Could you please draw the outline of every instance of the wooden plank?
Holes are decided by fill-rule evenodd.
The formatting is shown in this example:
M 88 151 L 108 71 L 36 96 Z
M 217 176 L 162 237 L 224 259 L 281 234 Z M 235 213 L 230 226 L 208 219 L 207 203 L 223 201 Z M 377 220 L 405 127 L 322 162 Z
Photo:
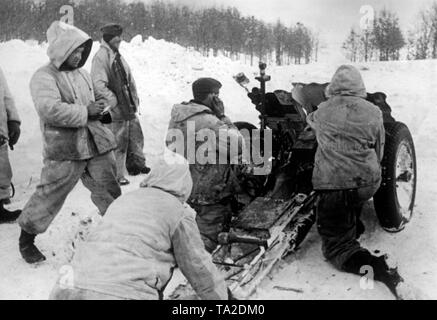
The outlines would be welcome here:
M 266 230 L 270 229 L 286 210 L 290 206 L 291 201 L 286 201 L 278 199 L 260 197 L 257 198 L 244 209 L 240 214 L 237 219 L 235 223 L 235 228 L 240 228 L 246 230 L 251 230 L 255 229 L 262 230 Z

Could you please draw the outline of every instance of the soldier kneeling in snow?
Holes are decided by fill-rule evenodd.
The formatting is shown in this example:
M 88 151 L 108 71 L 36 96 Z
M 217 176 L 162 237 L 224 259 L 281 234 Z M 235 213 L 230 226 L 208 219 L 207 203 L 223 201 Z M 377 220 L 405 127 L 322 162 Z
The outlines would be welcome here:
M 189 197 L 192 187 L 192 179 L 185 159 L 169 152 L 144 180 L 139 189 L 123 195 L 113 202 L 101 222 L 89 235 L 86 241 L 78 247 L 72 262 L 71 286 L 64 286 L 62 278 L 52 291 L 51 299 L 142 299 L 149 300 L 162 299 L 164 289 L 172 277 L 173 269 L 178 266 L 201 299 L 228 299 L 226 284 L 211 260 L 211 256 L 206 252 L 196 224 L 194 210 L 184 203 Z
M 238 157 L 243 154 L 244 146 L 244 138 L 226 115 L 224 111 L 224 105 L 219 96 L 222 85 L 218 80 L 211 78 L 199 78 L 192 84 L 193 100 L 179 104 L 173 105 L 166 141 L 170 150 L 175 151 L 187 158 L 190 165 L 190 170 L 194 184 L 192 193 L 188 202 L 197 212 L 196 220 L 207 251 L 212 252 L 217 246 L 219 233 L 227 230 L 232 217 L 232 203 L 234 195 L 240 191 L 239 181 L 231 163 L 238 163 Z M 236 148 L 234 150 L 230 147 L 233 143 Z M 182 140 L 179 134 L 183 136 Z
M 381 182 L 381 167 L 380 163 L 383 157 L 385 134 L 382 114 L 378 107 L 365 100 L 367 95 L 362 78 L 358 70 L 351 66 L 344 65 L 338 69 L 327 89 L 329 99 L 319 105 L 318 110 L 308 115 L 307 120 L 317 137 L 318 147 L 315 158 L 315 167 L 313 173 L 313 185 L 320 195 L 317 211 L 317 222 L 318 230 L 322 238 L 322 248 L 324 256 L 336 267 L 347 272 L 358 274 L 363 266 L 369 266 L 373 268 L 375 280 L 383 281 L 394 294 L 398 295 L 399 286 L 403 281 L 395 269 L 389 269 L 384 256 L 374 256 L 366 249 L 361 247 L 357 239 L 365 229 L 359 217 L 364 203 L 371 198 L 378 189 Z

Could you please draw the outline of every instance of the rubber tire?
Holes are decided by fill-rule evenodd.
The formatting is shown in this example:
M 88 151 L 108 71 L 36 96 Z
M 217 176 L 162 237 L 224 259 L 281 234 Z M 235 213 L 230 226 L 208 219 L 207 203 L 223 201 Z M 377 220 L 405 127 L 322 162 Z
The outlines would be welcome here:
M 413 213 L 416 192 L 417 174 L 417 168 L 415 150 L 413 140 L 410 132 L 407 126 L 400 122 L 384 123 L 386 133 L 385 137 L 386 139 L 385 143 L 384 156 L 382 162 L 382 182 L 380 188 L 374 196 L 374 205 L 377 216 L 381 226 L 388 232 L 398 232 L 404 229 L 406 223 L 410 221 Z M 410 213 L 408 218 L 403 217 L 400 211 L 400 207 L 397 196 L 396 187 L 396 157 L 399 147 L 404 140 L 408 143 L 412 154 L 413 170 L 414 174 L 413 183 L 413 192 L 411 201 L 408 209 Z
M 256 126 L 248 122 L 238 121 L 240 122 L 234 122 L 234 124 L 238 129 L 239 130 L 246 129 L 250 131 L 257 128 Z

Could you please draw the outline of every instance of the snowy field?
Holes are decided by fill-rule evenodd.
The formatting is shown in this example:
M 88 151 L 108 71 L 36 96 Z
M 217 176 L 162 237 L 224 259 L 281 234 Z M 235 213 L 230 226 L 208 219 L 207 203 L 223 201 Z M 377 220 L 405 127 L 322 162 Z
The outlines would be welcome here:
M 412 222 L 400 234 L 389 234 L 380 229 L 370 203 L 364 213 L 366 231 L 361 240 L 370 250 L 388 253 L 398 265 L 400 274 L 420 287 L 431 299 L 437 299 L 437 172 L 435 165 L 437 156 L 437 108 L 434 97 L 437 86 L 437 61 L 405 61 L 358 64 L 369 92 L 386 91 L 395 118 L 407 124 L 412 133 L 416 148 L 418 167 L 418 185 L 415 212 Z M 234 62 L 225 57 L 207 58 L 177 45 L 149 38 L 143 42 L 138 36 L 129 43 L 122 43 L 121 52 L 131 66 L 136 80 L 141 102 L 141 121 L 146 141 L 144 150 L 149 164 L 153 167 L 154 158 L 161 152 L 172 105 L 191 98 L 191 82 L 200 77 L 207 76 L 219 79 L 223 84 L 221 96 L 225 103 L 227 113 L 232 120 L 257 123 L 257 113 L 243 90 L 231 77 L 239 72 L 244 72 L 251 80 L 251 85 L 257 85 L 253 79 L 258 69 L 242 62 Z M 81 238 L 99 217 L 89 198 L 89 192 L 79 183 L 67 200 L 62 210 L 46 233 L 37 237 L 37 245 L 49 259 L 38 266 L 29 266 L 22 260 L 18 250 L 19 229 L 17 224 L 0 224 L 0 299 L 46 299 L 59 274 L 60 268 L 68 263 L 74 251 L 74 242 Z M 392 295 L 384 285 L 376 283 L 373 289 L 364 290 L 360 288 L 360 278 L 337 271 L 322 259 L 320 239 L 314 227 L 299 252 L 277 265 L 255 294 L 253 299 L 393 299 Z M 22 121 L 22 136 L 14 151 L 10 153 L 14 176 L 13 181 L 18 191 L 10 208 L 22 208 L 38 182 L 42 161 L 41 152 L 42 146 L 38 117 L 32 103 L 29 90 L 29 80 L 36 69 L 48 61 L 45 45 L 15 40 L 0 44 L 0 63 L 15 99 Z M 319 62 L 303 66 L 268 67 L 267 72 L 273 79 L 267 85 L 268 90 L 280 89 L 291 90 L 291 82 L 328 82 L 338 66 L 347 61 L 333 50 L 324 50 Z M 123 188 L 123 192 L 137 188 L 141 180 L 141 176 L 129 178 L 132 184 Z M 182 277 L 178 272 L 169 287 L 173 287 Z M 92 56 L 100 45 L 96 42 L 93 47 Z M 91 57 L 84 67 L 90 71 Z

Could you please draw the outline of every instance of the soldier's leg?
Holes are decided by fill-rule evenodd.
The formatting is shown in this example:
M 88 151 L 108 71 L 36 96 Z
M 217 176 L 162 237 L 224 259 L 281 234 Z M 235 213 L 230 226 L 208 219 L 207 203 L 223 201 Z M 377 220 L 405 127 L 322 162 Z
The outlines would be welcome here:
M 12 171 L 9 160 L 8 153 L 8 148 L 7 144 L 3 144 L 5 145 L 0 146 L 0 201 L 9 199 L 11 190 L 10 191 L 10 186 L 12 175 Z
M 197 213 L 196 218 L 196 222 L 198 226 L 202 239 L 208 252 L 212 252 L 216 247 L 218 243 L 217 240 L 218 235 L 220 232 L 227 231 L 229 221 L 232 216 L 232 213 L 230 205 L 214 204 L 209 205 L 203 205 L 193 206 Z
M 128 140 L 129 134 L 129 130 L 128 121 L 114 121 L 108 125 L 114 135 L 117 144 L 117 148 L 114 152 L 116 163 L 116 168 L 117 180 L 125 179 L 126 158 L 129 139 Z
M 361 212 L 363 208 L 363 205 L 362 205 L 354 207 L 354 210 L 356 218 L 356 237 L 358 240 L 365 231 L 365 226 L 361 219 Z
M 341 269 L 344 271 L 362 276 L 365 274 L 371 277 L 375 280 L 383 282 L 390 290 L 397 298 L 397 287 L 403 280 L 397 271 L 397 269 L 391 269 L 386 262 L 386 255 L 379 256 L 375 256 L 365 249 L 361 250 L 358 250 L 348 257 L 342 264 Z M 378 188 L 368 187 L 356 190 L 356 192 L 353 203 L 351 204 L 353 215 L 357 220 L 357 232 L 359 232 L 359 225 L 358 227 L 359 216 L 363 207 L 364 202 L 371 198 Z
M 36 234 L 45 232 L 63 205 L 67 196 L 77 183 L 86 165 L 86 161 L 58 161 L 44 160 L 44 166 L 41 173 L 41 180 L 35 191 L 25 206 L 18 222 L 21 228 L 21 232 L 19 240 L 19 250 L 24 260 L 28 263 L 33 264 L 45 260 L 45 257 L 34 244 Z
M 121 190 L 116 177 L 116 167 L 115 158 L 113 152 L 109 152 L 102 155 L 97 156 L 92 159 L 88 160 L 85 170 L 81 178 L 83 183 L 91 192 L 91 198 L 93 202 L 99 210 L 101 215 L 104 215 L 108 207 L 115 199 L 121 195 Z
M 358 189 L 351 193 L 346 191 L 332 192 L 322 195 L 317 209 L 318 219 L 318 226 L 319 232 L 322 236 L 324 256 L 338 268 L 346 272 L 363 275 L 364 268 L 371 268 L 374 279 L 383 282 L 397 297 L 397 286 L 404 281 L 395 268 L 391 269 L 387 264 L 384 256 L 377 256 L 373 255 L 366 249 L 361 247 L 355 239 L 357 213 L 362 207 L 365 201 L 371 198 L 380 185 Z
M 358 251 L 368 251 L 362 248 L 356 238 L 356 211 L 349 205 L 352 200 L 348 196 L 348 191 L 329 191 L 327 192 L 321 192 L 317 208 L 317 223 L 318 231 L 322 239 L 322 250 L 326 259 L 339 269 L 342 269 L 343 265 L 352 255 Z
M 9 197 L 10 199 L 11 190 L 10 186 L 11 184 L 12 172 L 8 156 L 8 149 L 6 144 L 2 145 L 4 146 L 0 146 L 0 223 L 6 223 L 15 221 L 19 216 L 21 214 L 21 210 L 8 211 L 5 207 L 4 209 L 4 205 L 10 202 Z
M 77 183 L 86 165 L 86 161 L 58 161 L 44 160 L 44 166 L 41 173 L 40 183 L 31 197 L 25 206 L 21 215 L 18 221 L 21 228 L 32 234 L 37 234 L 45 232 L 62 207 L 67 196 Z
M 144 138 L 141 126 L 138 117 L 137 117 L 129 122 L 129 137 L 127 153 L 126 160 L 126 167 L 128 172 L 132 175 L 136 175 L 142 173 L 148 173 L 146 165 L 146 161 L 143 150 L 144 146 Z

